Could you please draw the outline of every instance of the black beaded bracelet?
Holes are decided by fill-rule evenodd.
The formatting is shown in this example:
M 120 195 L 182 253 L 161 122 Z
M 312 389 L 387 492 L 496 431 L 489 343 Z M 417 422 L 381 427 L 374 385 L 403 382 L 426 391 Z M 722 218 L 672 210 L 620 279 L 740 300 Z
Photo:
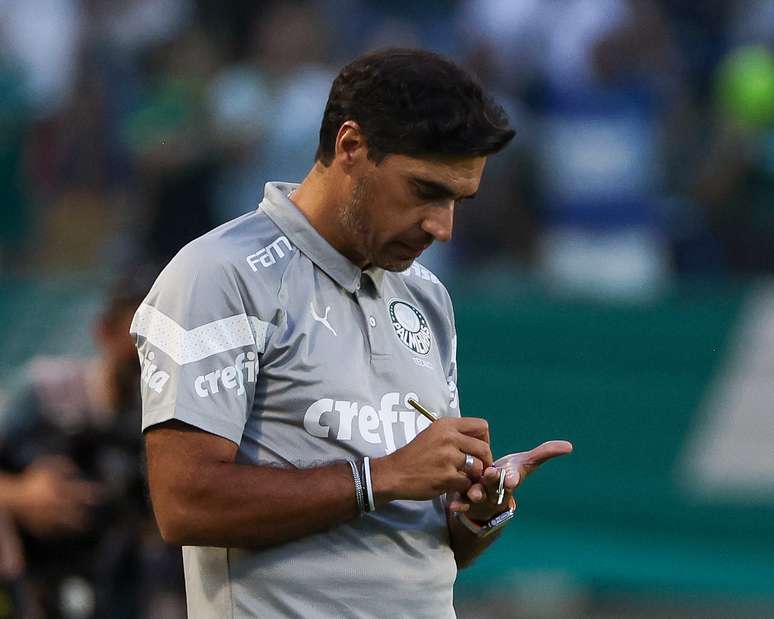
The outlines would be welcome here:
M 366 507 L 366 503 L 364 499 L 363 485 L 358 463 L 350 460 L 349 463 L 351 467 L 354 481 L 356 498 L 358 505 L 359 515 L 363 515 L 367 511 Z

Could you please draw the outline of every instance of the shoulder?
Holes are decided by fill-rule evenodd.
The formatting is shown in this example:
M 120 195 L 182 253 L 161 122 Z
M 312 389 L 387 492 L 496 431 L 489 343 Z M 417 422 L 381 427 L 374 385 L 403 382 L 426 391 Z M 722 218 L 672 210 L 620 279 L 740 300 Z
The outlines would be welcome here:
M 165 270 L 181 271 L 210 272 L 224 271 L 244 277 L 258 273 L 267 277 L 271 272 L 266 268 L 274 265 L 294 249 L 287 238 L 271 219 L 259 209 L 223 224 L 184 246 L 173 259 Z
M 180 297 L 204 296 L 211 299 L 215 294 L 221 299 L 233 299 L 237 305 L 247 303 L 276 295 L 290 256 L 297 250 L 272 220 L 259 209 L 219 226 L 183 247 L 160 274 L 147 300 L 151 302 L 160 296 L 174 295 Z

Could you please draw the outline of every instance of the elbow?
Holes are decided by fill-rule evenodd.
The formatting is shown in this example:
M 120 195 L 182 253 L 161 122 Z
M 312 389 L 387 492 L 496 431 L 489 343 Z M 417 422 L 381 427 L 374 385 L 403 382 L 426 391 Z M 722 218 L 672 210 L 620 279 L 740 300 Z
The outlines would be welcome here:
M 186 545 L 190 545 L 191 533 L 185 520 L 180 513 L 180 510 L 171 509 L 167 506 L 164 510 L 156 508 L 154 511 L 159 532 L 162 540 L 168 544 L 180 546 Z
M 167 501 L 154 503 L 154 512 L 158 529 L 162 540 L 168 544 L 176 546 L 225 546 L 228 538 L 217 527 L 213 522 L 212 514 L 203 509 L 195 502 L 182 497 L 175 497 Z
M 178 546 L 189 545 L 196 545 L 195 537 L 197 537 L 195 529 L 196 511 L 192 506 L 188 506 L 186 501 L 180 493 L 155 493 L 151 492 L 153 510 L 158 530 L 163 541 L 169 544 Z
M 183 529 L 179 524 L 166 519 L 157 518 L 157 523 L 160 535 L 163 541 L 168 544 L 179 546 L 188 545 L 186 535 Z

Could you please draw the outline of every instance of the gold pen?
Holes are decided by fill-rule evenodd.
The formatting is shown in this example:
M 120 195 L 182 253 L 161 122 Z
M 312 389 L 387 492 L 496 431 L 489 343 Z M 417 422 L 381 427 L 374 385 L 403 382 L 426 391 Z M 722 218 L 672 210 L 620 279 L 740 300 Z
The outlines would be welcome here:
M 417 411 L 427 418 L 430 422 L 434 422 L 438 420 L 438 417 L 433 413 L 428 410 L 416 401 L 412 399 L 408 399 L 407 402 Z

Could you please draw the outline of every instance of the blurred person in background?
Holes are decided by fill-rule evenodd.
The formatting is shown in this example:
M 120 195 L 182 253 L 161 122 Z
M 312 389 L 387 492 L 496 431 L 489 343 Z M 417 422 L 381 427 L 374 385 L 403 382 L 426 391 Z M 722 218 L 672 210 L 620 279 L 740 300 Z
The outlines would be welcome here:
M 720 241 L 726 265 L 733 273 L 758 274 L 774 272 L 774 35 L 770 44 L 759 43 L 732 48 L 723 59 L 716 72 L 714 128 L 694 180 L 693 197 L 703 209 L 713 233 Z
M 491 81 L 523 106 L 529 128 L 529 145 L 511 168 L 520 174 L 504 174 L 498 188 L 515 188 L 511 199 L 504 190 L 501 199 L 514 203 L 521 216 L 512 220 L 522 238 L 518 248 L 524 256 L 534 247 L 534 263 L 549 282 L 566 291 L 613 297 L 635 297 L 657 291 L 669 275 L 669 246 L 660 221 L 660 195 L 663 190 L 661 128 L 674 95 L 678 58 L 659 4 L 646 0 L 566 0 L 510 2 L 499 0 L 470 0 L 461 6 L 461 28 L 472 62 L 487 71 Z M 523 230 L 539 230 L 529 238 Z
M 633 298 L 654 293 L 662 287 L 669 275 L 669 245 L 660 220 L 659 201 L 663 183 L 661 131 L 673 92 L 674 51 L 660 11 L 654 2 L 565 0 L 552 19 L 546 57 L 544 103 L 540 119 L 540 136 L 536 155 L 541 215 L 545 226 L 540 249 L 540 264 L 549 281 L 569 290 L 614 297 Z
M 314 156 L 316 142 L 314 138 L 334 73 L 325 60 L 331 55 L 327 18 L 314 3 L 294 1 L 269 4 L 252 23 L 246 51 L 236 62 L 223 65 L 211 82 L 208 94 L 209 112 L 216 144 L 222 159 L 214 194 L 215 208 L 220 221 L 225 221 L 253 209 L 266 181 L 272 178 L 285 178 L 300 182 Z
M 185 30 L 175 39 L 150 51 L 144 59 L 149 75 L 144 85 L 137 108 L 126 118 L 123 130 L 124 141 L 135 159 L 142 202 L 146 205 L 147 228 L 143 231 L 145 256 L 153 262 L 164 263 L 183 245 L 215 225 L 212 197 L 214 181 L 219 165 L 211 144 L 205 105 L 205 96 L 207 85 L 218 65 L 218 56 L 210 40 L 198 29 Z
M 93 358 L 39 358 L 29 365 L 27 386 L 7 404 L 0 432 L 0 506 L 10 512 L 22 535 L 25 570 L 21 578 L 22 600 L 30 613 L 41 612 L 43 617 L 149 617 L 163 609 L 165 617 L 181 613 L 181 568 L 178 556 L 161 542 L 148 511 L 144 494 L 141 459 L 142 447 L 135 431 L 140 421 L 138 394 L 141 377 L 132 340 L 128 334 L 131 318 L 147 290 L 145 278 L 128 278 L 116 283 L 93 330 L 98 352 Z M 159 380 L 151 372 L 144 375 L 146 380 Z
M 0 49 L 22 70 L 24 89 L 29 97 L 36 116 L 40 118 L 51 116 L 61 109 L 73 92 L 80 59 L 79 52 L 82 34 L 86 24 L 81 0 L 27 0 L 20 2 L 13 0 L 0 0 Z

